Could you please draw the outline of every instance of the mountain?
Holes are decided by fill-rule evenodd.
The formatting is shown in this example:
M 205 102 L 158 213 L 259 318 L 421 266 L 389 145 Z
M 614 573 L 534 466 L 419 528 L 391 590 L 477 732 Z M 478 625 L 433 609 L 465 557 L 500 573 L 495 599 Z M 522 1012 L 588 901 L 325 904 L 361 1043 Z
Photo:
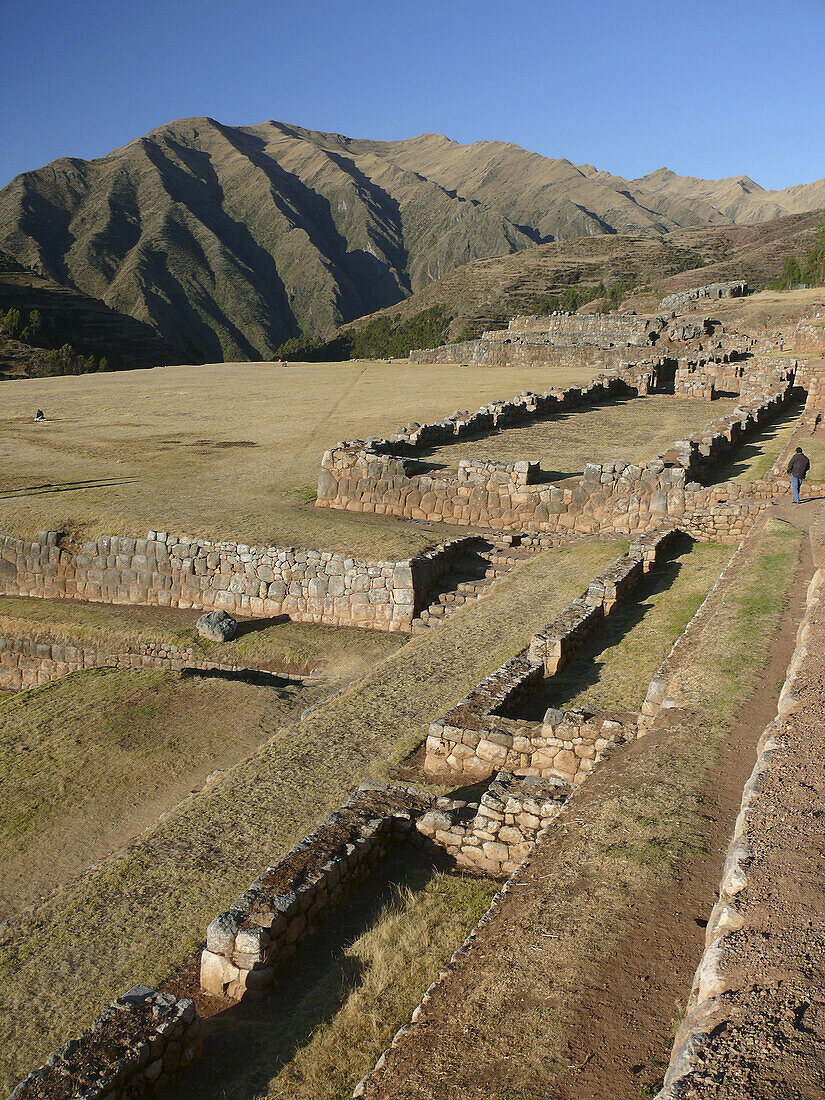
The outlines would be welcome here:
M 303 332 L 323 337 L 345 322 L 401 302 L 469 262 L 513 254 L 553 240 L 621 234 L 660 238 L 684 228 L 760 220 L 825 205 L 825 181 L 769 193 L 747 180 L 703 181 L 675 175 L 664 168 L 636 182 L 496 141 L 462 145 L 438 134 L 391 142 L 358 140 L 271 121 L 255 126 L 231 127 L 205 117 L 172 122 L 96 160 L 63 159 L 19 176 L 0 191 L 0 248 L 55 282 L 103 300 L 111 308 L 152 326 L 184 359 L 207 360 L 268 357 L 286 339 Z
M 52 374 L 54 367 L 44 356 L 44 351 L 70 345 L 76 355 L 106 358 L 110 370 L 152 366 L 181 361 L 175 350 L 162 339 L 153 327 L 126 314 L 117 312 L 98 299 L 57 283 L 21 265 L 6 253 L 0 251 L 0 315 L 16 310 L 20 316 L 19 333 L 0 332 L 0 376 L 19 376 L 42 370 Z M 39 318 L 36 327 L 29 322 L 34 313 Z

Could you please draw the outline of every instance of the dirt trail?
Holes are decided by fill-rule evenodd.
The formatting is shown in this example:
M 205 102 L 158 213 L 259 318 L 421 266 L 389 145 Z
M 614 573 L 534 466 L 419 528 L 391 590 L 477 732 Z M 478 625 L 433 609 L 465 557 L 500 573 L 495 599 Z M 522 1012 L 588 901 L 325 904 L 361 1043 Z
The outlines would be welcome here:
M 755 687 L 717 748 L 698 758 L 695 720 L 687 710 L 672 711 L 646 738 L 623 747 L 574 795 L 548 842 L 539 846 L 494 920 L 486 926 L 471 957 L 438 988 L 413 1033 L 389 1054 L 385 1067 L 366 1087 L 367 1100 L 455 1100 L 467 1098 L 530 1100 L 539 1095 L 558 1100 L 634 1100 L 658 1091 L 672 1042 L 674 1020 L 685 1003 L 702 949 L 705 923 L 715 899 L 723 857 L 762 729 L 775 714 L 778 688 L 784 677 L 813 564 L 807 540 L 790 595 Z M 669 788 L 675 818 L 691 768 L 704 771 L 690 829 L 667 836 L 668 808 L 655 802 L 654 792 Z M 636 849 L 620 837 L 623 817 L 647 824 L 646 812 L 652 812 L 653 847 Z M 771 508 L 774 517 L 804 529 L 819 511 L 820 504 Z M 647 867 L 650 855 L 675 867 L 675 876 L 657 875 Z

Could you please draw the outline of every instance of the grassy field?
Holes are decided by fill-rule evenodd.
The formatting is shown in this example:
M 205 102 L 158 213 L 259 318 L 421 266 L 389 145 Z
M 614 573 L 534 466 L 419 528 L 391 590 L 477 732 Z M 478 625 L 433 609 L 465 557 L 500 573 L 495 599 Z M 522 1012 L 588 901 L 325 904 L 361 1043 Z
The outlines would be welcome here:
M 315 709 L 303 721 L 285 720 L 252 756 L 208 785 L 200 795 L 184 802 L 125 851 L 16 919 L 0 940 L 0 1086 L 8 1086 L 61 1040 L 77 1032 L 109 998 L 138 981 L 157 982 L 172 970 L 198 946 L 207 923 L 263 868 L 271 863 L 345 798 L 349 790 L 369 774 L 384 774 L 425 736 L 429 722 L 445 712 L 482 678 L 523 647 L 532 632 L 550 619 L 623 549 L 625 545 L 597 542 L 538 554 L 498 582 L 490 594 L 459 609 L 438 628 L 413 638 L 403 649 L 377 662 L 360 683 Z M 238 721 L 236 706 L 219 709 L 225 724 Z M 38 708 L 50 693 L 37 691 L 29 696 Z M 39 725 L 32 711 L 31 729 Z
M 211 772 L 231 767 L 272 736 L 295 708 L 301 708 L 321 696 L 320 684 L 311 693 L 291 685 L 283 690 L 218 679 L 183 679 L 180 674 L 157 671 L 128 672 L 104 669 L 83 671 L 17 696 L 2 707 L 0 742 L 0 918 L 5 919 L 25 904 L 38 899 L 100 859 L 124 846 L 194 789 L 199 789 Z
M 656 567 L 633 596 L 614 610 L 598 635 L 555 676 L 547 681 L 546 689 L 542 694 L 542 705 L 592 710 L 639 711 L 650 681 L 676 640 L 681 635 L 731 555 L 731 548 L 712 544 L 690 543 L 676 555 Z
M 590 371 L 412 365 L 407 362 L 356 361 L 337 364 L 226 364 L 157 368 L 153 370 L 0 382 L 0 532 L 24 534 L 47 528 L 82 529 L 91 533 L 144 535 L 151 529 L 260 544 L 294 545 L 349 552 L 382 559 L 402 559 L 440 539 L 427 526 L 304 506 L 314 498 L 322 452 L 340 440 L 392 433 L 400 423 L 435 419 L 528 389 L 540 390 L 586 381 Z M 46 423 L 32 423 L 36 408 L 45 410 Z
M 737 404 L 737 399 L 722 399 L 710 402 L 664 396 L 647 396 L 561 415 L 529 426 L 508 428 L 495 435 L 436 448 L 429 453 L 429 461 L 456 468 L 460 459 L 482 456 L 508 462 L 524 459 L 540 461 L 543 470 L 561 477 L 581 474 L 587 461 L 602 462 L 618 461 L 637 462 L 650 460 L 669 448 L 672 443 L 724 415 Z
M 238 635 L 229 642 L 220 643 L 201 637 L 194 626 L 201 611 L 170 608 L 109 605 L 68 600 L 50 600 L 31 597 L 0 597 L 0 635 L 113 647 L 113 652 L 124 651 L 140 643 L 167 643 L 189 648 L 212 660 L 249 667 L 300 673 L 319 670 L 329 677 L 352 679 L 375 661 L 400 648 L 409 636 L 379 631 L 264 619 L 239 620 Z
M 635 1020 L 626 989 L 617 996 L 624 1012 L 623 1027 L 606 1060 L 599 1046 L 599 1033 L 616 1026 L 609 983 L 632 983 L 635 971 L 623 953 L 634 948 L 660 955 L 665 972 L 668 968 L 669 890 L 686 862 L 706 852 L 707 838 L 715 827 L 713 792 L 722 745 L 742 715 L 761 673 L 785 605 L 804 535 L 785 524 L 770 521 L 699 632 L 689 660 L 678 673 L 682 709 L 671 712 L 663 730 L 626 746 L 576 792 L 559 828 L 536 851 L 499 915 L 486 928 L 474 952 L 423 1016 L 424 1025 L 366 1093 L 369 1100 L 532 1100 L 536 1097 L 653 1096 L 661 1085 L 672 1036 L 670 1018 L 680 1007 L 671 1001 L 647 1010 L 658 989 L 636 987 L 646 1034 L 633 1036 L 633 1050 L 647 1046 L 647 1066 L 612 1057 L 628 1042 Z M 599 1065 L 600 1085 L 582 1082 L 576 1073 Z M 749 770 L 761 725 L 753 729 L 744 775 Z M 662 905 L 664 920 L 647 917 Z M 695 928 L 695 908 L 687 916 Z

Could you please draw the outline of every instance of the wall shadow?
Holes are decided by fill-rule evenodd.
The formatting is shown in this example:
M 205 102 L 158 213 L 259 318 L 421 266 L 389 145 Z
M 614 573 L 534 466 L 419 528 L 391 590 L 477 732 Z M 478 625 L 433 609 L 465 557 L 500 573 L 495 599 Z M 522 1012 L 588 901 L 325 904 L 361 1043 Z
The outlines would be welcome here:
M 677 578 L 682 566 L 682 558 L 690 552 L 694 542 L 686 535 L 682 535 L 672 545 L 654 569 L 644 577 L 625 601 L 616 606 L 604 623 L 567 662 L 555 676 L 545 677 L 539 688 L 507 712 L 507 717 L 540 722 L 549 707 L 564 708 L 579 693 L 599 683 L 606 663 L 597 659 L 605 650 L 617 644 L 637 625 L 641 623 L 652 607 L 643 604 L 650 596 L 668 590 Z
M 400 850 L 380 866 L 328 922 L 300 948 L 291 962 L 282 969 L 266 998 L 236 1003 L 203 1021 L 204 1056 L 200 1063 L 159 1095 L 160 1100 L 179 1100 L 183 1088 L 188 1100 L 252 1100 L 266 1094 L 270 1080 L 306 1045 L 315 1030 L 333 1018 L 364 979 L 361 962 L 345 953 L 347 948 L 377 922 L 385 908 L 397 899 L 399 890 L 421 891 L 437 872 L 432 860 L 411 849 Z

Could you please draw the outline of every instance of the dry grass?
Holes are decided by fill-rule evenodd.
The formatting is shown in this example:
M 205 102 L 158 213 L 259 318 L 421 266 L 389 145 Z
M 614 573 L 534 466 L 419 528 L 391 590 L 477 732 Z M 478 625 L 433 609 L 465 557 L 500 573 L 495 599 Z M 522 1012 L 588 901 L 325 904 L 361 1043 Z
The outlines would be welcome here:
M 436 875 L 420 893 L 407 888 L 400 890 L 394 903 L 389 903 L 374 924 L 344 952 L 360 977 L 333 1018 L 317 1029 L 288 1065 L 274 1078 L 265 1094 L 268 1100 L 336 1100 L 349 1095 L 349 1091 L 374 1065 L 377 1053 L 388 1046 L 397 1028 L 407 1021 L 424 991 L 437 975 L 440 968 L 488 907 L 497 888 L 492 882 Z
M 638 590 L 639 599 L 632 597 L 614 610 L 597 639 L 547 684 L 547 705 L 638 712 L 653 676 L 676 640 L 681 635 L 731 555 L 731 548 L 713 544 L 692 543 L 677 556 L 658 565 Z
M 576 793 L 556 832 L 539 846 L 502 911 L 483 933 L 472 956 L 424 1016 L 428 1026 L 401 1048 L 403 1062 L 391 1064 L 366 1095 L 368 1100 L 532 1100 L 534 1096 L 585 1095 L 569 1074 L 592 1048 L 592 1034 L 582 1035 L 581 990 L 589 985 L 628 980 L 621 968 L 608 970 L 637 912 L 655 904 L 657 891 L 666 887 L 683 861 L 704 852 L 709 824 L 703 792 L 715 781 L 715 766 L 722 742 L 755 686 L 787 598 L 803 535 L 785 525 L 769 524 L 703 627 L 681 676 L 684 707 L 661 733 L 629 745 Z M 657 1058 L 666 1060 L 667 1021 L 662 1021 L 662 1045 Z M 629 1095 L 617 1082 L 628 1068 L 617 1066 L 616 1095 Z
M 0 1085 L 8 1085 L 62 1040 L 77 1032 L 107 1000 L 137 981 L 158 982 L 195 949 L 208 922 L 263 868 L 278 858 L 369 774 L 383 773 L 425 736 L 429 722 L 453 705 L 482 678 L 523 647 L 531 633 L 583 591 L 590 579 L 623 550 L 622 544 L 594 543 L 537 555 L 497 583 L 489 595 L 460 609 L 435 629 L 412 639 L 403 649 L 379 662 L 359 684 L 316 709 L 304 721 L 282 724 L 255 754 L 180 806 L 128 849 L 16 920 L 0 946 L 0 1049 L 3 1055 Z M 236 708 L 220 708 L 224 724 L 237 721 Z
M 299 672 L 321 670 L 328 677 L 351 679 L 407 642 L 409 636 L 379 631 L 263 619 L 239 620 L 239 635 L 230 642 L 218 643 L 200 636 L 194 626 L 201 611 L 170 608 L 119 606 L 67 600 L 47 600 L 31 597 L 0 597 L 0 635 L 109 647 L 115 652 L 122 652 L 141 643 L 168 643 L 191 649 L 212 660 L 254 668 Z
M 818 287 L 791 291 L 764 290 L 743 298 L 729 299 L 710 302 L 703 308 L 705 312 L 722 321 L 729 328 L 751 331 L 762 326 L 772 330 L 782 326 L 786 335 L 785 350 L 792 346 L 795 324 L 798 319 L 811 317 L 814 311 L 825 309 L 825 289 Z
M 188 1074 L 185 1083 L 188 1100 L 249 1100 L 254 1096 L 271 1100 L 341 1100 L 370 1069 L 401 1023 L 408 1019 L 422 992 L 489 905 L 497 886 L 489 881 L 442 874 L 401 853 L 376 873 L 282 972 L 265 1002 L 230 1009 L 210 1018 L 206 1026 L 204 1060 L 194 1073 Z M 161 1100 L 171 1100 L 179 1094 L 174 1087 Z
M 492 436 L 433 449 L 430 453 L 431 461 L 457 468 L 460 459 L 482 456 L 508 462 L 529 459 L 541 462 L 542 469 L 558 476 L 570 476 L 582 473 L 587 462 L 646 461 L 667 450 L 676 439 L 682 438 L 734 408 L 738 400 L 726 399 L 708 402 L 665 396 L 646 396 L 564 414 L 529 426 L 508 428 Z
M 319 694 L 291 687 L 279 690 L 219 679 L 183 679 L 179 674 L 155 671 L 88 670 L 19 695 L 4 706 L 0 750 L 0 917 L 7 918 L 25 904 L 44 896 L 98 860 L 119 849 L 204 782 L 209 773 L 232 766 L 268 739 L 296 706 L 304 706 Z
M 513 395 L 528 387 L 538 390 L 587 380 L 589 371 L 413 365 L 406 362 L 359 361 L 337 364 L 226 364 L 172 367 L 99 375 L 0 382 L 0 531 L 21 534 L 47 528 L 81 528 L 93 533 L 144 535 L 150 529 L 267 544 L 308 546 L 384 559 L 402 559 L 439 540 L 427 526 L 304 506 L 314 498 L 322 452 L 340 440 L 387 434 L 403 422 L 438 419 L 455 411 Z M 46 411 L 46 424 L 31 422 L 36 408 Z

